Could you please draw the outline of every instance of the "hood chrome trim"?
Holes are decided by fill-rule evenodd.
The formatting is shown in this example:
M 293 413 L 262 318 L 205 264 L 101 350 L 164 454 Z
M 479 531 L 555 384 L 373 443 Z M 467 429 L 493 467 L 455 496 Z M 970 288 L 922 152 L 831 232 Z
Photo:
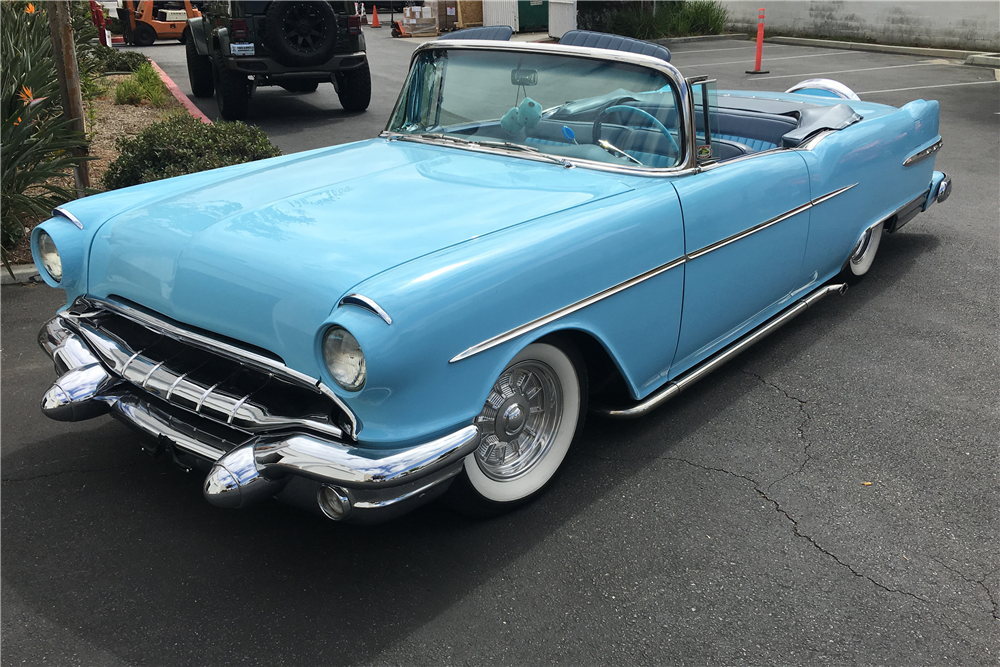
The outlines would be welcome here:
M 84 229 L 83 223 L 75 216 L 64 208 L 62 207 L 55 207 L 51 213 L 53 217 L 62 217 L 70 221 L 78 228 L 82 230 Z
M 373 299 L 357 293 L 351 293 L 341 298 L 337 306 L 351 305 L 359 307 L 375 314 L 381 318 L 388 325 L 392 325 L 392 319 Z

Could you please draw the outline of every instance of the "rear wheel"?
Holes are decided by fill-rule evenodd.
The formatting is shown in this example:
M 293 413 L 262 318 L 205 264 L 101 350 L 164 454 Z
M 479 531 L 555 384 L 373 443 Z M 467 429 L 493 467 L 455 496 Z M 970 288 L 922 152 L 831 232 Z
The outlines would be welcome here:
M 354 112 L 366 110 L 370 104 L 371 94 L 371 82 L 369 65 L 366 61 L 361 67 L 336 73 L 338 92 L 338 96 L 342 106 L 345 110 Z
M 866 230 L 856 244 L 839 277 L 840 279 L 852 284 L 859 282 L 869 270 L 875 258 L 882 237 L 884 222 L 880 223 Z
M 190 32 L 186 32 L 185 51 L 190 84 L 195 97 L 204 98 L 211 97 L 215 89 L 211 57 L 199 54 Z
M 559 346 L 549 343 L 533 343 L 518 354 L 496 380 L 481 412 L 474 422 L 480 429 L 481 442 L 476 451 L 466 457 L 463 471 L 448 490 L 446 502 L 458 511 L 475 516 L 495 516 L 527 502 L 542 492 L 557 472 L 571 444 L 581 430 L 586 407 L 587 381 L 585 367 L 576 349 L 567 341 Z
M 147 24 L 143 23 L 137 24 L 133 34 L 134 43 L 139 46 L 150 46 L 155 43 L 157 36 L 155 30 Z
M 247 117 L 250 94 L 250 86 L 246 76 L 231 71 L 226 68 L 221 52 L 217 48 L 214 52 L 212 71 L 216 98 L 220 114 L 225 120 L 243 120 Z

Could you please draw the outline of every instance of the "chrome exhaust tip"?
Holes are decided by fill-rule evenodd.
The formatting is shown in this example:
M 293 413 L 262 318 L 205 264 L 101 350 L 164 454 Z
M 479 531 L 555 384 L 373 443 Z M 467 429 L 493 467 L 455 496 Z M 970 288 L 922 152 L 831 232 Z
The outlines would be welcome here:
M 317 500 L 320 510 L 329 518 L 335 521 L 343 521 L 351 514 L 352 504 L 349 493 L 344 489 L 340 487 L 329 485 L 322 485 L 317 493 Z

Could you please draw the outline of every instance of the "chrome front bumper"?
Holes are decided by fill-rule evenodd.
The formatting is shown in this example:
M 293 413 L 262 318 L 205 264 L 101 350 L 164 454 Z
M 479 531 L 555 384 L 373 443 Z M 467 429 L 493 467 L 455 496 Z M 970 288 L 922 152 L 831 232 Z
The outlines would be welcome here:
M 472 425 L 420 445 L 392 450 L 367 448 L 326 433 L 291 428 L 286 424 L 272 432 L 241 428 L 167 402 L 129 374 L 129 366 L 117 369 L 106 350 L 94 349 L 107 342 L 80 326 L 78 318 L 61 314 L 42 327 L 38 343 L 52 359 L 60 376 L 42 398 L 42 412 L 59 421 L 79 421 L 107 413 L 149 437 L 151 454 L 168 452 L 185 468 L 210 468 L 203 488 L 206 499 L 217 507 L 240 508 L 272 497 L 322 512 L 332 519 L 366 523 L 380 521 L 405 512 L 445 492 L 449 481 L 461 471 L 465 456 L 475 450 L 479 442 L 479 429 Z M 339 498 L 333 509 L 323 498 Z

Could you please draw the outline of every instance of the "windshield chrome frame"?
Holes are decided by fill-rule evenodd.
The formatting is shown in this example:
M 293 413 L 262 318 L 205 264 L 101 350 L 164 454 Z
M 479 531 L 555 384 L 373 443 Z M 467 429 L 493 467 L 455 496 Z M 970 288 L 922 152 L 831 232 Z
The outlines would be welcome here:
M 548 158 L 557 157 L 568 167 L 583 167 L 596 170 L 638 176 L 675 176 L 699 171 L 695 158 L 695 133 L 687 130 L 693 127 L 694 110 L 693 99 L 686 81 L 678 69 L 669 63 L 654 57 L 633 53 L 596 48 L 537 43 L 503 42 L 483 40 L 442 40 L 423 43 L 415 49 L 410 62 L 410 72 L 418 57 L 426 51 L 437 49 L 522 52 L 588 58 L 598 60 L 631 64 L 654 70 L 665 76 L 677 91 L 678 110 L 681 114 L 681 129 L 685 137 L 683 158 L 676 166 L 661 168 L 640 166 L 618 165 L 578 158 L 540 154 L 536 156 L 529 153 L 488 146 L 463 146 L 453 142 L 435 140 L 431 138 L 420 137 L 425 143 L 472 151 L 511 156 L 535 161 L 554 162 Z M 403 86 L 386 127 L 378 136 L 389 139 L 415 138 L 419 136 L 389 130 L 389 126 L 396 115 L 400 104 L 404 103 L 403 92 L 407 89 Z

